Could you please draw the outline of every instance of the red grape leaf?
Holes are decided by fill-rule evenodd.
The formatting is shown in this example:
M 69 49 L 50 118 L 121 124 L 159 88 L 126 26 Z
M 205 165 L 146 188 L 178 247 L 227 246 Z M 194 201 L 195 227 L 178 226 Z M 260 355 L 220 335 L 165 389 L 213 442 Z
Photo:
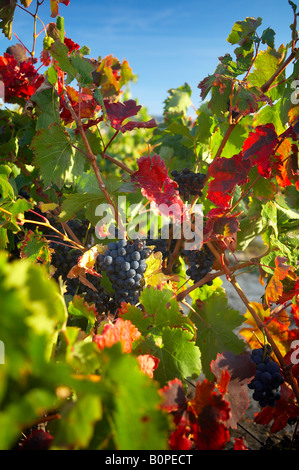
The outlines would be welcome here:
M 80 95 L 73 87 L 67 86 L 67 93 L 72 106 L 76 114 L 83 118 L 92 118 L 96 112 L 100 110 L 100 107 L 94 98 L 92 94 L 88 88 L 82 88 Z M 69 111 L 66 107 L 64 102 L 62 99 L 60 102 L 60 116 L 66 124 L 73 121 L 73 117 Z M 93 121 L 90 123 L 93 124 Z
M 229 433 L 227 427 L 227 422 L 230 417 L 230 412 L 229 403 L 223 399 L 223 397 L 214 390 L 215 384 L 206 380 L 201 383 L 197 383 L 195 394 L 194 398 L 189 403 L 189 412 L 193 415 L 193 419 L 196 420 L 192 427 L 194 438 L 195 448 L 198 450 L 222 450 L 227 442 L 229 441 Z
M 266 406 L 255 416 L 254 421 L 258 424 L 264 425 L 268 425 L 272 422 L 270 430 L 273 433 L 280 431 L 286 427 L 289 419 L 297 419 L 299 415 L 299 408 L 294 399 L 294 395 L 292 390 L 284 384 L 282 384 L 281 389 L 281 398 L 276 403 L 275 407 Z
M 184 204 L 179 195 L 177 183 L 168 176 L 168 170 L 163 159 L 158 155 L 156 154 L 151 157 L 147 156 L 141 157 L 137 162 L 139 169 L 131 175 L 131 181 L 141 187 L 142 194 L 151 202 L 155 204 L 159 208 L 161 213 L 165 213 L 177 220 L 181 221 L 181 219 L 183 214 Z M 170 208 L 169 214 L 167 211 Z
M 291 167 L 290 169 L 291 158 L 288 158 L 292 149 L 295 154 L 297 147 L 296 145 L 292 145 L 290 140 L 285 139 L 279 146 L 276 151 L 275 155 L 272 156 L 271 161 L 271 166 L 272 172 L 276 177 L 277 182 L 280 186 L 284 187 L 288 186 L 292 184 L 290 180 L 291 178 Z
M 243 159 L 242 152 L 230 158 L 218 157 L 211 163 L 208 171 L 208 175 L 213 177 L 214 179 L 209 182 L 207 197 L 218 206 L 223 207 L 228 207 L 230 202 L 232 193 L 236 185 L 240 185 L 245 184 L 248 180 L 248 173 L 251 167 L 251 165 L 249 161 Z
M 19 450 L 49 450 L 50 447 L 54 438 L 51 434 L 41 429 L 34 429 L 22 442 L 19 448 Z
M 121 102 L 111 103 L 105 101 L 105 106 L 108 118 L 110 121 L 113 128 L 122 132 L 123 133 L 132 130 L 136 128 L 152 128 L 157 126 L 156 120 L 152 119 L 146 122 L 130 121 L 123 125 L 122 124 L 124 120 L 130 117 L 137 115 L 142 106 L 137 105 L 135 100 L 130 99 L 121 104 Z
M 206 217 L 207 219 L 204 229 L 204 241 L 213 240 L 217 240 L 220 247 L 224 250 L 229 249 L 233 252 L 235 251 L 237 242 L 237 231 L 239 231 L 239 222 L 236 217 L 240 214 L 226 214 L 227 210 L 224 208 L 218 208 L 216 209 L 211 209 Z
M 143 354 L 136 357 L 138 361 L 142 371 L 151 378 L 153 378 L 154 372 L 154 371 L 158 366 L 160 361 L 159 358 L 149 354 Z
M 244 442 L 244 437 L 240 438 L 234 438 L 235 442 L 234 446 L 234 450 L 248 450 L 248 449 Z
M 160 389 L 159 392 L 163 399 L 162 408 L 163 409 L 169 412 L 184 411 L 182 410 L 186 409 L 187 403 L 182 383 L 178 378 L 176 378 L 170 381 L 169 381 L 167 385 Z
M 19 103 L 20 99 L 27 101 L 43 83 L 44 79 L 43 75 L 38 74 L 32 62 L 29 58 L 18 63 L 18 62 L 14 56 L 6 53 L 0 57 L 0 78 L 4 84 L 5 101 L 12 103 Z
M 182 418 L 177 426 L 175 430 L 171 435 L 169 441 L 169 446 L 171 450 L 190 450 L 193 445 L 193 444 L 192 440 L 188 437 L 190 433 L 191 429 L 190 426 L 187 421 L 186 418 Z
M 254 131 L 250 133 L 248 137 L 245 141 L 243 145 L 243 157 L 244 161 L 249 160 L 252 166 L 257 165 L 258 170 L 259 174 L 267 178 L 271 177 L 270 157 L 274 150 L 278 142 L 278 138 L 273 124 L 271 122 L 270 124 L 262 125 L 256 127 Z
M 284 298 L 283 294 L 288 294 L 284 291 L 284 287 L 282 282 L 288 275 L 288 274 L 292 275 L 291 269 L 292 268 L 288 265 L 283 264 L 287 261 L 287 258 L 279 257 L 279 256 L 275 258 L 275 269 L 273 274 L 266 287 L 265 292 L 265 300 L 268 306 L 269 305 L 274 302 L 278 303 Z M 293 288 L 288 293 L 291 293 L 291 299 L 296 293 L 292 294 Z
M 105 323 L 102 330 L 101 334 L 97 334 L 93 336 L 93 341 L 98 345 L 99 349 L 103 349 L 106 347 L 111 347 L 114 343 L 120 342 L 124 353 L 130 353 L 132 350 L 132 345 L 134 341 L 140 338 L 141 334 L 138 329 L 134 326 L 130 320 L 123 320 L 122 318 L 118 318 L 114 323 Z
M 69 4 L 69 0 L 50 0 L 51 10 L 51 17 L 55 18 L 59 13 L 59 8 L 58 4 L 61 3 L 65 4 L 67 7 Z
M 236 356 L 231 352 L 225 352 L 222 354 L 218 354 L 215 360 L 211 362 L 211 372 L 216 376 L 217 387 L 225 399 L 230 404 L 231 416 L 227 423 L 227 425 L 234 429 L 237 429 L 237 424 L 244 415 L 249 405 L 249 397 L 248 395 L 247 384 L 250 383 L 255 374 L 255 365 L 251 360 L 249 354 L 243 353 Z M 225 370 L 228 373 L 229 381 L 227 381 L 227 377 L 223 376 Z M 227 382 L 223 382 L 225 378 Z

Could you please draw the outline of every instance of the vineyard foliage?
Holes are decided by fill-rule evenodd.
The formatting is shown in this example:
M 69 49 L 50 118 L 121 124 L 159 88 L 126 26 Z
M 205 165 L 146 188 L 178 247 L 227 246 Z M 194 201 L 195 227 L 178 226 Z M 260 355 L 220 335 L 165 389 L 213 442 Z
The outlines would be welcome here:
M 292 23 L 286 44 L 275 44 L 275 30 L 263 26 L 261 17 L 236 21 L 227 37 L 229 52 L 224 51 L 215 71 L 206 77 L 198 77 L 198 95 L 201 100 L 194 119 L 189 114 L 192 90 L 187 82 L 167 92 L 162 119 L 158 123 L 130 94 L 130 84 L 135 78 L 128 61 L 111 56 L 92 58 L 92 50 L 66 35 L 67 21 L 58 10 L 72 8 L 69 0 L 48 2 L 53 20 L 36 35 L 41 0 L 22 0 L 0 1 L 0 28 L 12 44 L 0 57 L 0 76 L 4 93 L 0 116 L 0 327 L 1 353 L 0 376 L 0 448 L 131 450 L 224 450 L 253 398 L 248 387 L 257 372 L 250 350 L 271 347 L 271 359 L 277 363 L 283 379 L 275 406 L 262 405 L 254 421 L 269 426 L 274 434 L 299 418 L 298 360 L 296 350 L 299 339 L 299 211 L 299 93 L 299 59 L 296 4 L 288 2 Z M 203 216 L 203 239 L 192 255 L 183 236 L 174 238 L 174 228 L 187 223 L 195 230 L 195 208 L 201 203 Z M 14 12 L 19 8 L 32 19 L 34 31 L 32 50 L 14 38 Z M 265 294 L 251 303 L 236 278 L 249 271 L 257 272 Z M 154 208 L 156 223 L 168 216 L 169 237 L 149 236 L 148 208 Z M 222 280 L 224 276 L 241 299 L 243 307 L 240 311 L 230 305 Z M 143 244 L 133 240 L 137 224 L 143 228 Z M 118 271 L 111 268 L 115 248 L 121 264 Z M 109 206 L 113 215 L 105 220 L 101 208 Z M 123 283 L 129 269 L 133 292 Z M 236 439 L 234 448 L 246 449 L 246 443 Z M 249 253 L 250 246 L 259 246 L 254 258 Z M 110 245 L 124 238 L 127 245 Z M 38 43 L 42 53 L 35 57 Z M 195 187 L 194 173 L 200 174 Z

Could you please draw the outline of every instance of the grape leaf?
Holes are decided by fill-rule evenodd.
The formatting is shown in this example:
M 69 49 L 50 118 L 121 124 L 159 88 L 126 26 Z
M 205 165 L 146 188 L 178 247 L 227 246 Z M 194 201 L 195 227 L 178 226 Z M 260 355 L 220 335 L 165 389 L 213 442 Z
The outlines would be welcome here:
M 249 161 L 244 160 L 242 153 L 241 153 L 230 158 L 218 157 L 213 161 L 209 167 L 208 174 L 215 179 L 209 181 L 207 197 L 218 206 L 225 207 L 229 205 L 232 193 L 236 185 L 240 185 L 245 184 L 248 180 L 248 175 L 251 165 Z
M 235 430 L 237 428 L 237 424 L 244 416 L 249 404 L 249 399 L 247 385 L 252 380 L 255 375 L 256 368 L 248 353 L 244 353 L 237 355 L 227 351 L 222 354 L 218 354 L 215 360 L 211 362 L 211 371 L 215 376 L 217 382 L 219 385 L 224 370 L 229 373 L 229 380 L 226 389 L 223 394 L 224 398 L 230 403 L 231 416 L 226 424 Z
M 69 5 L 69 1 L 71 0 L 50 0 L 51 12 L 51 17 L 56 18 L 59 13 L 59 3 L 62 3 L 66 5 L 67 6 Z
M 46 129 L 40 129 L 32 140 L 31 147 L 35 155 L 34 163 L 39 167 L 45 186 L 51 185 L 51 183 L 55 184 L 60 188 L 67 182 L 73 182 L 77 175 L 78 177 L 81 172 L 73 173 L 74 168 L 81 169 L 77 166 L 79 161 L 85 162 L 79 152 L 75 153 L 67 134 L 61 126 L 57 123 L 53 123 Z
M 95 423 L 102 418 L 102 404 L 100 395 L 86 393 L 85 395 L 80 397 L 77 401 L 70 403 L 70 407 L 65 407 L 62 412 L 62 418 L 59 423 L 59 427 L 55 431 L 55 448 L 74 449 L 85 449 L 88 445 L 93 435 Z
M 136 104 L 135 100 L 130 99 L 121 103 L 122 102 L 111 103 L 106 100 L 105 103 L 105 108 L 107 115 L 107 117 L 110 122 L 112 127 L 117 130 L 123 133 L 137 128 L 150 128 L 157 126 L 156 120 L 152 119 L 146 122 L 130 121 L 123 125 L 123 121 L 129 117 L 137 115 L 142 106 Z
M 243 317 L 235 310 L 228 306 L 228 301 L 226 295 L 219 291 L 214 291 L 214 294 L 205 301 L 199 311 L 197 306 L 199 317 L 193 313 L 189 316 L 197 328 L 197 336 L 196 343 L 201 352 L 203 372 L 206 374 L 207 378 L 211 378 L 210 363 L 216 358 L 217 354 L 227 351 L 232 351 L 235 355 L 243 352 L 245 345 L 234 332 L 234 329 L 241 325 L 243 321 Z
M 102 326 L 102 331 L 95 335 L 94 334 L 93 341 L 98 345 L 99 349 L 110 348 L 116 343 L 120 342 L 121 344 L 122 352 L 127 353 L 131 352 L 133 343 L 140 338 L 141 334 L 137 328 L 132 323 L 130 320 L 125 320 L 122 318 L 118 318 L 114 323 L 104 323 Z
M 272 28 L 269 27 L 263 31 L 261 38 L 263 44 L 267 44 L 269 47 L 274 48 L 274 44 L 275 32 Z
M 69 84 L 75 79 L 77 74 L 77 70 L 72 64 L 69 57 L 69 48 L 58 39 L 56 39 L 49 50 L 49 51 L 52 56 L 57 62 L 62 71 L 63 71 L 67 74 L 67 78 L 66 83 Z
M 270 160 L 271 155 L 275 148 L 278 142 L 278 138 L 273 124 L 272 123 L 264 125 L 257 126 L 254 131 L 250 133 L 248 137 L 245 141 L 243 145 L 243 159 L 250 161 L 252 166 L 256 164 L 258 169 L 259 173 L 266 178 L 269 178 L 271 175 Z
M 87 324 L 85 330 L 88 335 L 94 326 L 96 320 L 96 316 L 97 312 L 94 306 L 90 306 L 85 302 L 83 298 L 77 295 L 75 295 L 68 305 L 69 320 L 78 319 L 86 319 Z
M 17 2 L 16 0 L 1 0 L 0 3 L 0 28 L 1 28 L 4 35 L 10 40 L 11 40 L 12 34 L 12 26 L 14 14 Z
M 251 17 L 247 17 L 244 21 L 239 21 L 235 22 L 232 30 L 227 39 L 228 42 L 232 44 L 238 44 L 244 46 L 249 40 L 253 40 L 256 30 L 262 23 L 262 19 L 260 16 L 256 19 Z
M 187 83 L 175 89 L 168 90 L 169 96 L 164 102 L 164 110 L 163 114 L 169 119 L 170 118 L 181 116 L 185 116 L 188 109 L 191 104 L 191 98 L 190 100 L 192 90 Z
M 252 72 L 247 76 L 248 83 L 252 86 L 258 87 L 262 87 L 273 75 L 275 73 L 284 57 L 285 51 L 285 46 L 281 45 L 277 52 L 275 49 L 269 48 L 265 51 L 259 51 L 258 55 L 254 63 L 254 68 Z M 274 101 L 280 98 L 282 90 L 281 85 L 276 86 L 272 87 L 276 85 L 285 78 L 285 72 L 283 71 L 279 76 L 279 78 L 274 81 L 271 89 L 266 94 Z
M 29 259 L 34 262 L 38 261 L 39 262 L 47 264 L 51 262 L 51 250 L 48 245 L 46 238 L 43 237 L 42 234 L 36 233 L 30 230 L 29 230 L 22 241 L 19 245 L 20 253 L 20 258 L 25 258 Z
M 195 377 L 199 375 L 201 369 L 200 352 L 193 340 L 193 335 L 189 332 L 180 328 L 163 327 L 160 331 L 160 334 L 149 334 L 141 344 L 137 346 L 135 351 L 139 354 L 151 354 L 159 359 L 159 364 L 157 368 L 154 372 L 154 378 L 163 386 L 167 381 L 172 380 L 176 377 L 180 379 Z
M 179 195 L 177 183 L 168 176 L 168 170 L 164 160 L 158 155 L 156 154 L 151 157 L 147 156 L 139 158 L 137 162 L 139 169 L 131 175 L 131 181 L 141 187 L 142 194 L 150 201 L 158 207 L 160 211 L 168 216 L 172 217 L 176 220 L 181 220 L 183 213 L 183 202 Z
M 37 90 L 31 98 L 30 101 L 37 105 L 40 115 L 39 113 L 38 119 L 36 125 L 37 130 L 44 128 L 48 128 L 50 124 L 52 124 L 55 122 L 59 123 L 59 98 L 54 91 L 53 87 L 48 87 L 46 88 Z
M 111 396 L 113 399 L 113 407 L 109 406 L 110 414 L 112 411 L 113 425 L 113 432 L 116 448 L 120 450 L 148 450 L 152 449 L 167 450 L 167 431 L 169 427 L 167 415 L 160 408 L 161 398 L 156 383 L 149 378 L 145 373 L 140 370 L 137 358 L 133 357 L 129 354 L 121 354 L 119 348 L 115 346 L 104 350 L 103 373 L 105 377 L 105 383 L 111 383 Z

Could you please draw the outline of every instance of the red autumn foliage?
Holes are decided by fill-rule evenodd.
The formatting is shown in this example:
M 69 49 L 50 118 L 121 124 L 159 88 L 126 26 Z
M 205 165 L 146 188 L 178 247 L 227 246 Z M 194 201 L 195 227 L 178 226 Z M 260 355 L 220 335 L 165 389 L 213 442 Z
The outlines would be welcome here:
M 0 77 L 4 84 L 5 94 L 5 102 L 12 103 L 19 103 L 21 99 L 27 101 L 36 91 L 40 87 L 44 80 L 43 75 L 38 74 L 33 64 L 33 61 L 29 58 L 20 62 L 18 62 L 14 56 L 5 52 L 4 55 L 0 57 Z
M 111 103 L 107 101 L 105 102 L 105 106 L 108 118 L 110 122 L 112 127 L 118 131 L 124 132 L 132 130 L 136 128 L 152 128 L 157 126 L 156 120 L 152 119 L 146 122 L 130 121 L 123 125 L 123 121 L 129 117 L 136 116 L 141 108 L 141 106 L 136 104 L 135 100 L 130 99 L 122 103 L 120 102 Z
M 66 5 L 67 7 L 69 4 L 69 0 L 50 0 L 51 10 L 51 17 L 55 18 L 59 13 L 59 3 L 62 3 Z
M 248 137 L 245 141 L 243 145 L 243 159 L 250 162 L 251 166 L 256 165 L 259 173 L 266 178 L 272 177 L 270 163 L 270 158 L 278 142 L 278 137 L 275 130 L 274 125 L 271 123 L 265 125 L 257 126 L 254 131 L 250 133 Z
M 47 432 L 40 429 L 34 429 L 26 438 L 22 442 L 19 448 L 19 450 L 49 450 L 50 447 L 54 438 L 51 434 Z
M 143 195 L 151 202 L 158 206 L 162 213 L 166 213 L 170 207 L 169 215 L 173 217 L 176 220 L 181 220 L 183 215 L 183 208 L 184 204 L 179 195 L 177 183 L 168 176 L 168 170 L 163 159 L 158 155 L 156 154 L 151 157 L 147 156 L 142 157 L 136 161 L 140 169 L 131 175 L 131 181 L 137 184 L 141 189 Z
M 161 408 L 173 414 L 176 427 L 175 431 L 171 435 L 169 441 L 170 450 L 187 450 L 193 447 L 197 450 L 222 450 L 229 439 L 229 434 L 226 423 L 230 417 L 230 410 L 228 402 L 224 400 L 222 395 L 215 390 L 215 384 L 205 379 L 202 383 L 198 382 L 196 388 L 194 397 L 190 400 L 185 397 L 182 384 L 178 379 L 168 382 L 168 384 L 159 391 L 164 400 Z
M 273 433 L 280 431 L 286 427 L 289 419 L 297 419 L 299 415 L 299 408 L 295 401 L 294 394 L 292 390 L 287 386 L 284 383 L 281 387 L 281 399 L 276 403 L 275 407 L 266 406 L 255 416 L 254 420 L 257 424 L 266 425 L 271 425 L 270 431 Z
M 151 378 L 153 378 L 154 372 L 154 370 L 158 367 L 160 360 L 156 357 L 152 355 L 148 354 L 144 354 L 142 355 L 136 356 L 142 371 Z
M 248 180 L 248 173 L 251 167 L 250 162 L 243 159 L 242 152 L 230 158 L 219 157 L 214 160 L 210 166 L 208 172 L 208 176 L 215 178 L 209 182 L 207 197 L 218 206 L 223 207 L 229 207 L 231 197 L 236 185 L 240 185 L 245 184 Z
M 132 351 L 132 343 L 136 340 L 140 338 L 141 334 L 136 327 L 132 324 L 130 320 L 124 320 L 119 318 L 113 323 L 106 323 L 101 334 L 98 334 L 93 337 L 93 341 L 97 344 L 100 349 L 104 349 L 106 347 L 110 347 L 117 342 L 121 342 L 122 351 L 128 353 Z

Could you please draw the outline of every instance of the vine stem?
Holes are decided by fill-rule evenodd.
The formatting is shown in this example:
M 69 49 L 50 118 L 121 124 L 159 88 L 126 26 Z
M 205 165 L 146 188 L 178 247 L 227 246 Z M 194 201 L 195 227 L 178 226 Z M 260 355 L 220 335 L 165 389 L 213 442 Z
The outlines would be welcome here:
M 121 217 L 119 217 L 118 209 L 116 204 L 112 200 L 107 189 L 105 184 L 102 178 L 99 168 L 97 164 L 96 158 L 92 151 L 87 137 L 85 133 L 83 125 L 80 119 L 75 112 L 70 102 L 66 91 L 64 91 L 63 96 L 64 96 L 65 104 L 67 108 L 71 114 L 75 122 L 87 152 L 86 155 L 92 167 L 99 185 L 100 189 L 101 189 L 108 204 L 113 208 L 114 212 L 115 219 L 120 229 L 124 235 L 125 231 L 122 222 Z
M 284 359 L 272 336 L 267 327 L 264 323 L 251 305 L 245 294 L 237 282 L 234 274 L 227 265 L 224 259 L 225 267 L 224 265 L 225 271 L 228 275 L 229 281 L 236 291 L 242 301 L 252 316 L 257 326 L 265 335 L 283 371 L 286 376 L 288 381 L 291 386 L 295 396 L 299 405 L 299 389 L 297 380 L 294 377 L 290 366 L 286 364 Z M 209 246 L 213 253 L 217 258 L 220 263 L 220 255 L 214 247 Z

